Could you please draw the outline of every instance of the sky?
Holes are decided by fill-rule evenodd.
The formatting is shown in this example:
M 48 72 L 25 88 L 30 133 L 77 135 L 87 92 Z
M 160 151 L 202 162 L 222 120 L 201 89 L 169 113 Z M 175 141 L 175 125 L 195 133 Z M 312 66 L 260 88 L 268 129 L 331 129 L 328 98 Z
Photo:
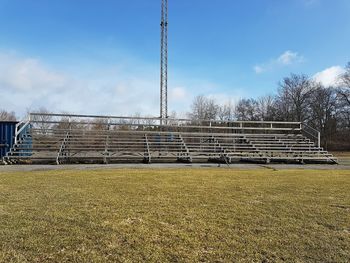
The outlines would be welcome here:
M 130 115 L 137 113 L 144 116 L 159 116 L 160 26 L 160 0 L 0 0 L 0 108 L 16 112 L 20 117 L 43 106 L 53 112 L 65 112 L 81 114 Z M 212 97 L 222 104 L 235 101 L 244 97 L 256 97 L 276 93 L 279 81 L 292 73 L 305 74 L 327 85 L 333 85 L 337 75 L 341 74 L 350 58 L 350 0 L 169 0 L 169 111 L 177 111 L 181 117 L 189 109 L 194 96 L 201 95 Z

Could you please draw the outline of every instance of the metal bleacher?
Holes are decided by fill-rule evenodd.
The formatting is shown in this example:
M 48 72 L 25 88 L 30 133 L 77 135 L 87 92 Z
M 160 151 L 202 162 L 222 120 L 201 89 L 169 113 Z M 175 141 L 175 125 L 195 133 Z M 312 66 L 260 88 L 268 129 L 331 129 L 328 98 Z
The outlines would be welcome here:
M 14 146 L 3 159 L 5 164 L 38 163 L 52 163 L 61 164 L 78 163 L 159 162 L 223 162 L 228 164 L 236 161 L 299 163 L 337 163 L 337 159 L 320 147 L 320 134 L 315 130 L 301 123 L 295 122 L 244 122 L 210 121 L 206 120 L 196 121 L 184 119 L 171 119 L 124 117 L 80 115 L 50 114 L 30 113 L 27 121 L 21 122 L 17 125 Z

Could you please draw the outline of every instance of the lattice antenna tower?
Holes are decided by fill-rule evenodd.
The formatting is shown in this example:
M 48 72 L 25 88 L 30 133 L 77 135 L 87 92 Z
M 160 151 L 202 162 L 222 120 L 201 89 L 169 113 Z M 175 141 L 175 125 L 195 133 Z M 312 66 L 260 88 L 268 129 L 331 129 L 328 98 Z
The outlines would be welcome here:
M 160 118 L 164 119 L 168 118 L 168 0 L 162 0 L 161 3 L 161 59 L 161 63 L 160 84 Z

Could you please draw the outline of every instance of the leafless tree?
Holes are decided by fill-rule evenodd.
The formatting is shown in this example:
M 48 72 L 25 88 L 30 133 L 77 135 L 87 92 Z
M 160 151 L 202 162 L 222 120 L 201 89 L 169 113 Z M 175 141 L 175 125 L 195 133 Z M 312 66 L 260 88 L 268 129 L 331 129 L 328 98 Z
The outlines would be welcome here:
M 205 119 L 209 120 L 213 120 L 217 119 L 218 112 L 219 110 L 219 106 L 216 102 L 215 99 L 209 98 L 207 100 L 206 110 L 206 114 Z
M 132 127 L 132 125 L 141 125 L 143 124 L 141 119 L 138 118 L 141 118 L 141 113 L 139 112 L 137 112 L 131 116 L 134 118 L 137 118 L 135 119 L 131 119 L 130 118 L 129 123 Z
M 345 73 L 340 76 L 340 86 L 338 90 L 338 94 L 341 100 L 349 107 L 350 107 L 350 61 L 346 67 L 346 69 Z
M 294 121 L 303 122 L 307 120 L 309 111 L 308 106 L 309 105 L 308 100 L 309 100 L 313 84 L 313 81 L 309 79 L 306 75 L 291 74 L 290 76 L 283 79 L 283 81 L 279 83 L 279 87 L 277 99 L 277 103 L 278 113 L 280 120 L 289 121 Z
M 191 112 L 188 114 L 189 116 L 192 120 L 196 120 L 203 119 L 205 115 L 205 110 L 206 98 L 202 95 L 198 95 L 200 96 L 196 96 L 193 101 L 191 107 Z
M 338 123 L 340 123 L 344 129 L 350 130 L 350 62 L 349 62 L 345 69 L 347 70 L 340 77 L 340 83 L 339 87 L 337 91 L 338 96 L 339 112 L 339 118 Z
M 334 88 L 330 87 L 325 88 L 320 84 L 316 84 L 312 91 L 310 95 L 310 116 L 309 125 L 315 128 L 321 132 L 324 147 L 327 147 L 329 142 L 332 138 L 332 137 L 336 132 L 336 118 L 337 102 L 336 93 Z
M 47 134 L 48 130 L 54 125 L 51 123 L 49 123 L 53 120 L 53 116 L 47 115 L 48 114 L 52 113 L 47 109 L 44 107 L 42 107 L 35 111 L 33 111 L 33 113 L 37 113 L 41 115 L 34 115 L 31 120 L 36 123 L 36 128 L 38 128 L 39 129 L 41 134 Z
M 11 111 L 13 112 L 9 112 L 5 110 L 0 110 L 0 121 L 16 121 L 16 117 L 15 112 Z
M 91 130 L 108 130 L 108 118 L 94 118 L 91 123 L 92 123 Z
M 233 121 L 235 118 L 235 108 L 231 101 L 223 105 L 219 106 L 218 112 L 218 116 L 219 120 L 224 121 Z
M 145 125 L 150 126 L 157 124 L 155 123 L 157 122 L 153 119 L 146 119 L 145 121 Z M 147 116 L 146 117 L 146 118 L 150 118 L 154 116 L 149 116 L 151 115 Z
M 205 96 L 201 95 L 196 97 L 195 98 L 192 104 L 191 109 L 192 110 L 189 114 L 189 117 L 193 120 L 213 120 L 217 119 L 218 114 L 219 110 L 219 106 L 216 102 L 215 99 L 205 97 Z
M 276 105 L 276 101 L 275 97 L 271 95 L 266 95 L 268 96 L 259 97 L 257 100 L 257 114 L 259 119 L 265 121 L 273 121 L 276 117 L 276 110 L 277 112 Z
M 168 125 L 178 125 L 179 123 L 178 119 L 177 121 L 178 117 L 176 111 L 172 111 L 169 116 L 169 120 L 167 121 Z
M 242 121 L 254 121 L 259 120 L 259 117 L 257 111 L 258 106 L 258 102 L 254 99 L 241 99 L 237 104 L 235 109 L 235 113 L 237 120 Z

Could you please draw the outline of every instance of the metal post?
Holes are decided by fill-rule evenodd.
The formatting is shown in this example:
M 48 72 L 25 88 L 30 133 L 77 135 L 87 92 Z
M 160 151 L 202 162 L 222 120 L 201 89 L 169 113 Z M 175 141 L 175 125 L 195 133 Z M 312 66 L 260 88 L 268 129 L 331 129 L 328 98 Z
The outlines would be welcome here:
M 161 7 L 161 61 L 160 84 L 160 111 L 161 125 L 164 119 L 168 118 L 168 86 L 167 88 L 168 82 L 168 27 L 168 0 L 162 0 Z
M 18 141 L 18 132 L 20 123 L 18 123 L 17 125 L 16 123 L 15 130 L 15 137 L 14 135 L 15 139 L 14 144 L 16 145 Z
M 318 132 L 318 148 L 321 148 L 321 134 L 322 133 Z

